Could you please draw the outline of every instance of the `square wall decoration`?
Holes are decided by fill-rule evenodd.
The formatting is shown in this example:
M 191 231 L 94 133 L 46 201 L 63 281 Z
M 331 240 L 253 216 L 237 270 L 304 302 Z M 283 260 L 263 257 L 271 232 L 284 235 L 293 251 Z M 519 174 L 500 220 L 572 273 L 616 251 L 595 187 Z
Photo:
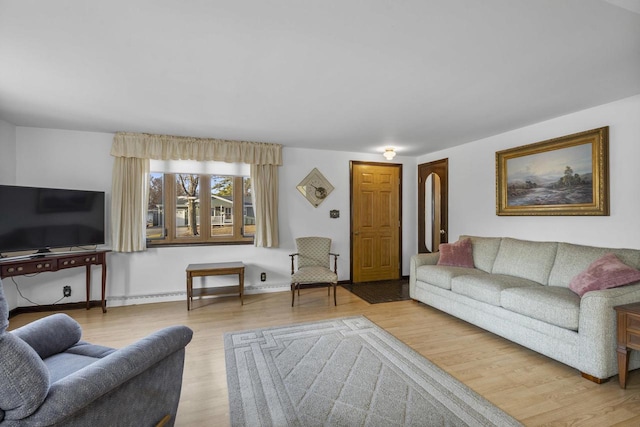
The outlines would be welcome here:
M 497 152 L 496 157 L 496 214 L 505 216 L 514 215 L 583 215 L 604 216 L 609 215 L 609 168 L 608 145 L 608 126 L 596 129 Z
M 298 191 L 315 207 L 318 207 L 334 189 L 330 182 L 323 176 L 317 168 L 314 168 L 297 186 Z

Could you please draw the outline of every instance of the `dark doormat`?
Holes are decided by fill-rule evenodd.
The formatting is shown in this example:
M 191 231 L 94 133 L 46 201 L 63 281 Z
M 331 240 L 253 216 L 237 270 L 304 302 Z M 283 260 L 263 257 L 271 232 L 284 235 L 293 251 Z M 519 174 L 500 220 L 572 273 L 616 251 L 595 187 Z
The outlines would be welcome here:
M 371 304 L 408 300 L 410 299 L 409 294 L 409 288 L 408 279 L 402 279 L 398 280 L 357 283 L 342 284 L 343 287 Z

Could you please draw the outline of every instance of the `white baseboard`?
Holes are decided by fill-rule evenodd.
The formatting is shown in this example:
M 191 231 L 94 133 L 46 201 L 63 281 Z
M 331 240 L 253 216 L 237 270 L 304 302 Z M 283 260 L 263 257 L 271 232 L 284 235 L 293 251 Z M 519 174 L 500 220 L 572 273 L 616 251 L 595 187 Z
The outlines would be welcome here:
M 107 296 L 107 307 L 113 307 L 153 303 L 176 301 L 186 301 L 186 291 L 178 291 L 174 292 L 170 292 L 150 294 L 140 295 L 113 295 Z M 290 291 L 290 285 L 273 284 L 271 285 L 251 285 L 245 287 L 245 295 L 277 292 Z
M 290 291 L 290 284 L 273 284 L 271 285 L 252 285 L 245 288 L 245 294 L 255 294 L 277 292 Z

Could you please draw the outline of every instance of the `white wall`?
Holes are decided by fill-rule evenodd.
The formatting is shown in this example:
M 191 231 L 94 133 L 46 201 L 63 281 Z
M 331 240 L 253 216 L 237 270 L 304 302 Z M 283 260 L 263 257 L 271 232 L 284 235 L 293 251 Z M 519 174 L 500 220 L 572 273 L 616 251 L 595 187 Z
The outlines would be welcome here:
M 12 185 L 16 184 L 16 127 L 8 122 L 0 120 L 0 184 L 7 185 Z M 10 307 L 12 308 L 17 306 L 17 293 L 14 289 L 10 289 L 7 285 L 3 285 L 5 297 Z
M 349 246 L 350 242 L 350 178 L 349 173 L 351 160 L 378 162 L 385 163 L 385 159 L 380 155 L 329 151 L 286 148 L 283 152 L 283 166 L 280 173 L 280 237 L 287 249 L 287 253 L 295 252 L 294 238 L 302 236 L 317 235 L 331 237 L 333 241 L 333 250 L 340 254 L 339 261 L 339 280 L 348 280 L 350 276 Z M 417 252 L 416 222 L 417 207 L 417 165 L 414 158 L 398 156 L 391 163 L 403 163 L 403 192 L 402 215 L 403 230 L 402 241 L 402 274 L 408 276 L 410 257 Z M 316 166 L 335 189 L 318 208 L 313 207 L 297 190 L 296 186 Z M 330 219 L 329 211 L 334 209 L 340 210 L 340 218 Z
M 16 127 L 6 121 L 0 120 L 0 184 L 11 185 L 15 184 L 16 178 Z
M 514 237 L 537 240 L 556 240 L 603 246 L 640 248 L 640 233 L 638 185 L 640 181 L 640 96 L 636 96 L 417 158 L 395 157 L 394 162 L 403 164 L 403 274 L 407 276 L 410 257 L 416 252 L 416 164 L 449 157 L 449 233 L 452 241 L 462 234 Z M 334 240 L 333 250 L 341 254 L 339 261 L 339 280 L 349 280 L 349 160 L 384 162 L 381 155 L 288 148 L 283 149 L 284 166 L 280 168 L 280 249 L 257 248 L 248 245 L 156 248 L 137 254 L 109 254 L 108 292 L 109 306 L 184 299 L 186 266 L 190 263 L 242 260 L 247 264 L 246 283 L 248 292 L 287 290 L 290 265 L 288 254 L 295 250 L 294 238 L 303 235 L 326 235 Z M 495 151 L 506 149 L 595 128 L 610 126 L 610 193 L 611 215 L 606 217 L 500 217 L 495 214 Z M 15 165 L 15 184 L 103 190 L 107 192 L 107 213 L 110 205 L 112 159 L 109 153 L 113 134 L 16 127 L 0 121 L 0 168 Z M 61 296 L 64 284 L 72 286 L 72 298 L 64 302 L 84 300 L 84 273 L 81 268 L 15 279 L 24 296 L 39 304 L 50 304 Z M 312 207 L 297 191 L 296 186 L 314 167 L 318 168 L 335 187 L 334 192 L 317 208 Z M 17 295 L 14 284 L 8 278 L 4 284 L 10 307 L 31 305 Z M 99 268 L 95 267 L 92 294 L 94 300 L 99 294 Z M 330 209 L 340 209 L 340 219 L 329 219 Z M 15 163 L 4 156 L 15 148 Z M 261 284 L 259 277 L 262 271 L 267 272 L 267 281 Z M 3 174 L 0 182 L 13 182 Z M 234 278 L 218 278 L 230 282 Z
M 289 290 L 290 253 L 295 252 L 295 237 L 313 235 L 329 236 L 333 239 L 333 250 L 341 254 L 338 267 L 340 280 L 348 280 L 350 276 L 349 247 L 349 160 L 384 162 L 382 155 L 287 148 L 283 150 L 283 164 L 279 173 L 280 248 L 257 248 L 251 245 L 238 245 L 154 248 L 142 253 L 130 254 L 109 254 L 108 291 L 109 306 L 185 299 L 185 267 L 191 263 L 218 262 L 241 260 L 246 264 L 245 283 L 248 293 Z M 63 187 L 107 191 L 107 213 L 110 207 L 112 157 L 109 155 L 113 134 L 17 127 L 17 185 Z M 50 304 L 62 295 L 62 287 L 69 284 L 72 288 L 72 298 L 63 302 L 81 301 L 84 297 L 84 269 L 73 269 L 36 276 L 15 278 L 24 296 L 40 304 Z M 403 163 L 403 274 L 408 276 L 410 256 L 416 252 L 417 244 L 415 235 L 416 213 L 416 159 L 397 156 L 393 163 Z M 319 207 L 315 208 L 297 191 L 296 186 L 314 167 L 318 168 L 336 188 Z M 92 293 L 93 300 L 99 296 L 99 268 L 95 266 Z M 235 280 L 232 276 L 197 280 L 229 284 Z M 328 212 L 333 209 L 340 209 L 340 219 L 331 219 Z M 267 272 L 267 282 L 260 283 L 260 272 Z M 18 297 L 17 306 L 26 306 L 30 303 Z M 6 288 L 14 287 L 11 282 Z
M 640 189 L 640 95 L 564 116 L 446 150 L 419 157 L 418 164 L 449 157 L 449 231 L 452 242 L 461 234 L 487 236 L 507 236 L 535 240 L 563 241 L 597 246 L 640 248 Z M 596 128 L 609 125 L 610 186 L 610 216 L 600 217 L 554 216 L 538 216 L 502 217 L 496 215 L 495 174 L 495 152 L 501 150 L 546 140 Z

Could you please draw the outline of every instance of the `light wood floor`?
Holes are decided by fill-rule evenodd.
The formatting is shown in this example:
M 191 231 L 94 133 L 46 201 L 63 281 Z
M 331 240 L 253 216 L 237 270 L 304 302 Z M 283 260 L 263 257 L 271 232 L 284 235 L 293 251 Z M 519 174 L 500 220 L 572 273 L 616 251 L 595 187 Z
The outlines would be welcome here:
M 194 330 L 194 338 L 187 348 L 183 386 L 176 426 L 229 425 L 228 400 L 222 337 L 224 332 L 363 314 L 426 357 L 526 425 L 640 426 L 640 371 L 631 372 L 626 390 L 620 389 L 616 377 L 604 384 L 598 385 L 586 380 L 575 370 L 415 301 L 405 301 L 371 305 L 338 286 L 338 306 L 334 308 L 324 289 L 305 289 L 292 309 L 289 292 L 245 296 L 245 305 L 241 306 L 238 297 L 194 302 L 195 309 L 187 312 L 186 301 L 111 308 L 104 316 L 99 309 L 66 311 L 83 326 L 83 339 L 104 345 L 122 347 L 164 326 L 183 323 Z M 31 313 L 11 318 L 10 328 L 17 327 L 47 314 Z

